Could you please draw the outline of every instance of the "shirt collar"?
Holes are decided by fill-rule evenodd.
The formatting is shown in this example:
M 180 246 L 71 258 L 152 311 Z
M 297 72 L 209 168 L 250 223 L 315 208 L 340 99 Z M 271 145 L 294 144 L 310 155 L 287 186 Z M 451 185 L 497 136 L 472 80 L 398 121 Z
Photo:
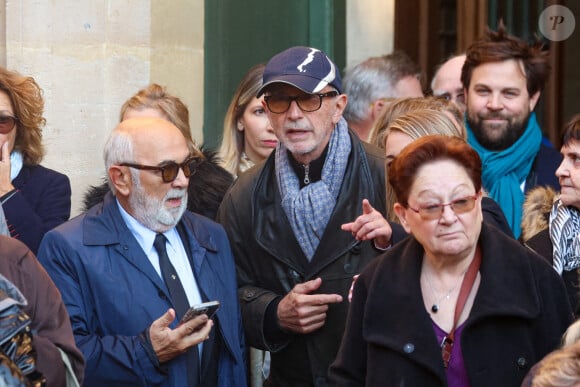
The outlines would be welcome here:
M 116 202 L 120 213 L 128 228 L 134 236 L 141 247 L 146 254 L 150 254 L 151 251 L 155 251 L 153 245 L 157 232 L 149 229 L 142 224 L 125 210 L 120 204 L 116 197 Z M 163 233 L 167 239 L 171 248 L 175 249 L 180 240 L 179 234 L 174 226 L 172 228 Z

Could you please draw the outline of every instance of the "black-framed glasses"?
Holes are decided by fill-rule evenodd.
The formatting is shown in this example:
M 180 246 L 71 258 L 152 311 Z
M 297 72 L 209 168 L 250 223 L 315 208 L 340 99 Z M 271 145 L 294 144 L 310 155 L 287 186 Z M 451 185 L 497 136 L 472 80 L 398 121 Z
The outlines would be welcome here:
M 137 169 L 161 172 L 161 175 L 163 182 L 168 183 L 172 182 L 176 179 L 180 169 L 183 170 L 185 177 L 189 178 L 196 173 L 198 167 L 202 160 L 200 157 L 191 157 L 180 164 L 172 161 L 158 166 L 151 166 L 132 163 L 120 163 L 119 166 L 125 166 Z
M 292 101 L 295 101 L 300 109 L 304 112 L 313 112 L 319 110 L 322 104 L 323 98 L 332 97 L 339 95 L 338 91 L 330 91 L 326 93 L 312 94 L 305 93 L 295 96 L 291 96 L 280 94 L 264 95 L 264 99 L 268 108 L 272 113 L 281 114 L 289 110 Z
M 15 126 L 18 120 L 16 117 L 8 115 L 0 115 L 0 133 L 3 134 L 9 133 Z
M 408 206 L 408 208 L 419 214 L 423 220 L 432 220 L 439 219 L 443 213 L 445 206 L 449 206 L 456 214 L 462 214 L 471 211 L 475 207 L 475 203 L 479 195 L 475 193 L 475 195 L 468 196 L 456 199 L 448 203 L 436 204 L 421 206 L 417 209 Z

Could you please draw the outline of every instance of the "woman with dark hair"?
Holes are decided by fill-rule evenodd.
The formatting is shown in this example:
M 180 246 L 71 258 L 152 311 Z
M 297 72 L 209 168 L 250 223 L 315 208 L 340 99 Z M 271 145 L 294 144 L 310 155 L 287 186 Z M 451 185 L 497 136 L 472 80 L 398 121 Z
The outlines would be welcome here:
M 575 115 L 565 126 L 563 133 L 561 152 L 563 159 L 555 173 L 559 180 L 561 187 L 560 194 L 548 187 L 537 187 L 529 192 L 524 203 L 521 238 L 524 243 L 545 258 L 563 278 L 568 291 L 568 296 L 576 316 L 580 316 L 580 200 L 580 115 Z
M 482 196 L 481 161 L 476 152 L 461 138 L 437 135 L 421 137 L 410 144 L 393 160 L 388 175 L 397 197 L 394 209 L 404 228 L 411 236 L 395 245 L 390 250 L 366 267 L 356 282 L 346 328 L 338 355 L 330 370 L 332 381 L 339 386 L 369 385 L 402 386 L 519 386 L 531 366 L 549 352 L 558 347 L 561 336 L 571 322 L 572 316 L 563 285 L 557 274 L 536 255 L 511 238 L 482 222 L 481 200 Z

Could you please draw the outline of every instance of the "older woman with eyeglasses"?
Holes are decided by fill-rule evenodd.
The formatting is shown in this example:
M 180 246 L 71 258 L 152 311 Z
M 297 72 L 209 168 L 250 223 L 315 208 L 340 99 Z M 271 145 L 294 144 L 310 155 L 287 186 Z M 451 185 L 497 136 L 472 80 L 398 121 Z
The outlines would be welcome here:
M 573 319 L 563 284 L 557 274 L 535 254 L 507 236 L 482 222 L 481 197 L 481 160 L 475 151 L 462 139 L 437 135 L 423 137 L 408 145 L 394 160 L 389 170 L 389 180 L 398 198 L 394 208 L 404 228 L 411 236 L 371 263 L 361 274 L 355 285 L 346 328 L 339 353 L 331 369 L 332 379 L 337 386 L 369 385 L 403 386 L 519 386 L 530 367 L 559 344 L 560 337 Z
M 45 124 L 43 113 L 44 103 L 41 90 L 35 80 L 4 68 L 0 69 L 0 200 L 11 236 L 22 241 L 35 253 L 45 233 L 69 219 L 71 208 L 71 190 L 69 177 L 40 165 L 44 155 L 44 149 L 42 143 L 42 128 Z

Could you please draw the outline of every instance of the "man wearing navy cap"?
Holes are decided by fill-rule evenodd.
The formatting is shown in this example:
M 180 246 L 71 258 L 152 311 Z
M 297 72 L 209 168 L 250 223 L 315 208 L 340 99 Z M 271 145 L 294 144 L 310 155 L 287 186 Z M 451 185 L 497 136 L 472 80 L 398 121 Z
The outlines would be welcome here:
M 373 220 L 385 213 L 384 160 L 380 151 L 362 142 L 348 128 L 342 114 L 347 103 L 347 96 L 343 94 L 339 70 L 323 51 L 308 47 L 292 47 L 276 55 L 267 63 L 258 96 L 264 95 L 264 106 L 279 141 L 278 147 L 264 163 L 242 174 L 223 200 L 218 216 L 229 236 L 237 265 L 239 294 L 246 337 L 249 345 L 272 352 L 271 370 L 266 385 L 285 386 L 323 386 L 327 384 L 327 369 L 338 351 L 348 309 L 347 295 L 353 276 L 384 249 L 405 235 L 398 227 L 383 233 L 390 240 L 357 240 L 352 234 L 341 230 L 341 225 L 354 219 L 370 227 Z

